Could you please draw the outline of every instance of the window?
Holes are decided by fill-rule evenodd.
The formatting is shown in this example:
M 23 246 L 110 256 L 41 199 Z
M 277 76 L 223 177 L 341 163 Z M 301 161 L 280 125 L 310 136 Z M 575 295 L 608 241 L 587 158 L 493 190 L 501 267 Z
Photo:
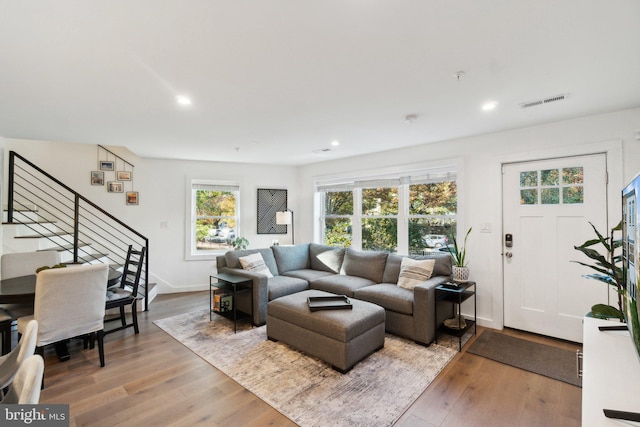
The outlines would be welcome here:
M 343 182 L 332 184 L 317 183 L 317 190 L 323 203 L 320 222 L 322 229 L 322 239 L 325 244 L 369 250 L 417 254 L 438 249 L 447 245 L 456 232 L 457 200 L 456 172 L 448 171 L 426 171 L 410 176 Z
M 233 248 L 233 242 L 239 234 L 239 220 L 238 216 L 239 196 L 239 185 L 232 183 L 210 181 L 195 180 L 191 181 L 191 220 L 188 234 L 190 241 L 190 257 L 192 258 L 220 253 Z
M 535 205 L 580 204 L 584 202 L 584 184 L 583 167 L 569 167 L 567 168 L 520 172 L 520 204 L 525 205 Z

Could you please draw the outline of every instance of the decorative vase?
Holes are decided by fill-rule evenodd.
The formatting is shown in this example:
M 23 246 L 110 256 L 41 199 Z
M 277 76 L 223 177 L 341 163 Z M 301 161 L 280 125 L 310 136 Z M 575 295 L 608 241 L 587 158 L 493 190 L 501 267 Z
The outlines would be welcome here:
M 466 267 L 453 266 L 453 278 L 454 282 L 464 282 L 468 281 L 470 272 L 469 268 L 465 266 Z

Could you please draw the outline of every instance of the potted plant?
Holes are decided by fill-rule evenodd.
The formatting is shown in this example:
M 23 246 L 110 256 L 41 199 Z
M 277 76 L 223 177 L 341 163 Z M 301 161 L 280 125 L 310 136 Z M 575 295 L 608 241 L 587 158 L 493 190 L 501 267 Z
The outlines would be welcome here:
M 234 250 L 243 250 L 248 248 L 249 242 L 246 238 L 242 237 L 237 237 L 237 238 L 233 240 L 232 245 L 233 243 Z
M 571 261 L 595 270 L 597 273 L 585 275 L 583 277 L 600 281 L 609 285 L 615 289 L 618 296 L 618 308 L 605 304 L 597 304 L 591 307 L 591 312 L 586 316 L 606 319 L 617 318 L 624 322 L 622 299 L 625 291 L 622 269 L 618 264 L 622 261 L 622 254 L 616 254 L 616 250 L 622 246 L 622 240 L 614 238 L 614 233 L 622 230 L 622 221 L 618 225 L 611 229 L 610 236 L 605 237 L 590 223 L 597 237 L 596 239 L 591 239 L 579 246 L 574 246 L 575 249 L 581 252 L 595 262 L 591 264 L 578 261 Z M 602 254 L 591 247 L 600 243 L 606 249 L 606 253 Z
M 469 269 L 466 263 L 466 242 L 469 235 L 472 230 L 472 227 L 470 227 L 467 232 L 464 239 L 462 246 L 459 246 L 455 237 L 452 238 L 453 242 L 453 247 L 449 246 L 447 247 L 450 254 L 452 255 L 454 263 L 453 270 L 453 280 L 456 282 L 466 282 L 469 278 Z

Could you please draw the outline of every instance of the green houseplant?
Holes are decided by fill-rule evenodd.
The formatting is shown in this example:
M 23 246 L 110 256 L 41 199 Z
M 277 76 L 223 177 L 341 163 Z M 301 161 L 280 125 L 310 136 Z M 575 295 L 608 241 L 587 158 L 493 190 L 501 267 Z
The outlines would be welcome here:
M 579 261 L 571 261 L 595 270 L 597 272 L 582 276 L 584 277 L 600 281 L 614 288 L 618 296 L 618 308 L 605 304 L 597 304 L 591 307 L 591 311 L 587 316 L 607 319 L 612 318 L 617 318 L 624 321 L 622 299 L 625 290 L 622 269 L 619 265 L 622 259 L 622 254 L 616 251 L 622 246 L 622 240 L 619 238 L 615 238 L 615 234 L 622 230 L 622 221 L 618 225 L 611 229 L 609 236 L 605 237 L 600 233 L 592 223 L 589 223 L 598 237 L 587 241 L 580 246 L 574 246 L 575 249 L 581 252 L 594 262 L 591 264 Z M 602 254 L 592 247 L 599 244 L 605 248 L 606 253 Z
M 243 250 L 248 248 L 249 242 L 246 238 L 242 237 L 236 237 L 238 238 L 234 239 L 232 243 L 235 250 Z
M 457 241 L 455 237 L 456 236 L 452 237 L 453 243 L 453 247 L 449 246 L 447 248 L 450 254 L 452 255 L 454 264 L 453 273 L 453 280 L 458 282 L 462 282 L 468 280 L 469 276 L 469 268 L 467 267 L 466 250 L 466 245 L 467 239 L 472 230 L 472 227 L 470 227 L 467 232 L 464 239 L 462 246 L 459 246 Z

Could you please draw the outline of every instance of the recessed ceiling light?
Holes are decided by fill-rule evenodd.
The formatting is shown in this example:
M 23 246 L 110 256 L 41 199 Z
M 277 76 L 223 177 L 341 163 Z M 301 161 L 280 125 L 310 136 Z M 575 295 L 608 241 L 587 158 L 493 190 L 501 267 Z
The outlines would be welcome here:
M 188 97 L 183 95 L 179 95 L 177 96 L 176 97 L 176 102 L 181 105 L 188 106 L 186 105 L 191 105 L 192 103 L 191 99 Z
M 485 111 L 489 111 L 493 110 L 497 107 L 498 103 L 494 101 L 489 101 L 482 105 L 482 110 Z
M 339 146 L 340 144 L 341 143 L 337 140 L 333 140 L 331 143 L 332 146 Z

